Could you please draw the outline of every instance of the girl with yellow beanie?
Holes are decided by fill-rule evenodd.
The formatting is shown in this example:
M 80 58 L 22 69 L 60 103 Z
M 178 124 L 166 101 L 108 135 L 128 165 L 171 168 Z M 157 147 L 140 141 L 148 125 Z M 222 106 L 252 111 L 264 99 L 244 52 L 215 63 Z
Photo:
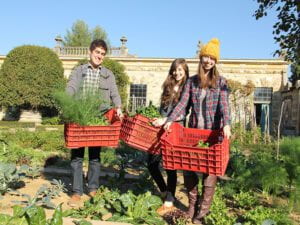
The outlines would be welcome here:
M 225 78 L 219 75 L 216 65 L 220 58 L 220 44 L 218 39 L 214 38 L 205 45 L 202 48 L 199 56 L 200 60 L 197 74 L 189 78 L 186 83 L 180 100 L 177 105 L 169 116 L 164 126 L 167 131 L 173 122 L 179 117 L 185 115 L 188 108 L 191 108 L 191 113 L 188 125 L 191 128 L 206 129 L 223 129 L 225 139 L 231 136 L 230 125 L 230 119 L 228 95 L 228 88 Z M 189 205 L 187 213 L 195 224 L 202 224 L 204 217 L 208 214 L 213 198 L 217 181 L 217 176 L 207 174 L 203 174 L 202 179 L 202 196 L 199 196 L 197 188 L 199 180 L 197 174 L 194 172 L 186 172 L 184 174 L 184 184 L 188 191 Z

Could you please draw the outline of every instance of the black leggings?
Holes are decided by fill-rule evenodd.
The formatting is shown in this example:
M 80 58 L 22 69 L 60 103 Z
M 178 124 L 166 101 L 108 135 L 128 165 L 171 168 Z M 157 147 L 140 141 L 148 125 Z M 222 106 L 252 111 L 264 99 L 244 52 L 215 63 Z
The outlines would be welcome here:
M 161 155 L 157 155 L 149 154 L 148 157 L 148 162 L 147 166 L 150 173 L 152 177 L 156 183 L 158 187 L 161 192 L 170 192 L 173 196 L 175 199 L 175 195 L 177 180 L 177 171 L 175 170 L 166 170 L 167 176 L 167 185 L 164 180 L 161 172 L 159 168 L 159 164 L 161 160 Z

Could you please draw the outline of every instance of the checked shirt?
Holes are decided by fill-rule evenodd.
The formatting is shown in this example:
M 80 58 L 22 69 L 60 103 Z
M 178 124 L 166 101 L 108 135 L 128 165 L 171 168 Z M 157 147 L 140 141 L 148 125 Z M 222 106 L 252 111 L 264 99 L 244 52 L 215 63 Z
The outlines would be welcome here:
M 225 126 L 230 124 L 229 102 L 228 99 L 228 89 L 227 84 L 225 78 L 220 76 L 217 82 L 216 88 L 208 88 L 206 94 L 205 107 L 201 107 L 201 91 L 198 75 L 194 75 L 188 79 L 186 83 L 180 100 L 175 108 L 172 112 L 167 121 L 174 121 L 180 116 L 185 115 L 187 109 L 191 107 L 191 114 L 189 120 L 189 127 L 193 128 L 197 128 L 202 125 L 199 123 L 200 113 L 204 115 L 204 129 L 219 129 Z
M 96 94 L 97 91 L 99 91 L 100 79 L 100 75 L 101 67 L 97 68 L 98 69 L 93 69 L 93 68 L 89 63 L 88 65 L 87 71 L 86 75 L 83 80 L 82 89 L 83 95 L 90 94 Z

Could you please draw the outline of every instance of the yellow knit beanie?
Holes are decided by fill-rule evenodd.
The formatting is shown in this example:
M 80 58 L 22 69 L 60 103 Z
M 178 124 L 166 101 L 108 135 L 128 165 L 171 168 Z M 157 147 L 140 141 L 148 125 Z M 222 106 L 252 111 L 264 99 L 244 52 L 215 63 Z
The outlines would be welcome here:
M 216 38 L 212 38 L 207 44 L 202 47 L 200 53 L 200 57 L 203 56 L 210 56 L 216 59 L 216 61 L 219 61 L 220 57 L 220 43 L 218 39 Z

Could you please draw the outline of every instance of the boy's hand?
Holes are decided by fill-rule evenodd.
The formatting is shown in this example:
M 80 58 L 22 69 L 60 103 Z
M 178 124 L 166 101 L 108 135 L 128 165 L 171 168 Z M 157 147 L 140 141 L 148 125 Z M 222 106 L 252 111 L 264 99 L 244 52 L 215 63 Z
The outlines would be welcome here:
M 122 120 L 124 116 L 122 112 L 121 108 L 117 108 L 117 116 Z

